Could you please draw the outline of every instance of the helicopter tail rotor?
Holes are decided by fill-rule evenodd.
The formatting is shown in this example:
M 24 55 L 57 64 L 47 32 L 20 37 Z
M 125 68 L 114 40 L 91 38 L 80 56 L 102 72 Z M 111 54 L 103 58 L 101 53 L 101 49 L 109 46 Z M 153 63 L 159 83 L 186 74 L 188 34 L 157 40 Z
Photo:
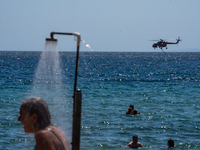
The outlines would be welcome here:
M 176 38 L 177 42 L 175 43 L 179 43 L 179 41 L 182 41 L 179 36 L 177 40 Z

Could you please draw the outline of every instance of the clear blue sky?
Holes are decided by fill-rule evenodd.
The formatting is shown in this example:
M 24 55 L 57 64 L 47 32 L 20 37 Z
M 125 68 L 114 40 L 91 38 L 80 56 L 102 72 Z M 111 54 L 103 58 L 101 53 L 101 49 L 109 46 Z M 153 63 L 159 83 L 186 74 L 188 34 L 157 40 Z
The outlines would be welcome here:
M 193 48 L 200 53 L 200 0 L 55 0 L 1 0 L 0 11 L 0 50 L 13 50 L 36 51 L 43 51 L 45 44 L 45 38 L 49 35 L 51 31 L 62 32 L 79 32 L 83 40 L 90 44 L 94 51 L 148 51 L 160 51 L 152 48 L 153 42 L 149 40 L 178 38 L 179 35 L 182 40 L 178 45 L 169 45 L 167 51 L 194 51 Z M 57 35 L 58 41 L 58 51 L 73 51 L 77 47 L 73 37 L 68 36 Z M 90 51 L 82 42 L 80 51 Z

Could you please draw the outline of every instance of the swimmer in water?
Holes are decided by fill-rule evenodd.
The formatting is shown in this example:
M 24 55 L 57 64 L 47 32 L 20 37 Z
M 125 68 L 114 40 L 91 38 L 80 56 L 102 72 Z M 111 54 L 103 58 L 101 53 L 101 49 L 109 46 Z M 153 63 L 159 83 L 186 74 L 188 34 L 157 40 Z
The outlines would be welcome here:
M 133 109 L 132 108 L 128 108 L 127 112 L 125 113 L 128 114 L 132 114 L 133 113 Z
M 167 143 L 168 147 L 165 149 L 171 148 L 169 147 L 174 147 L 174 145 L 175 145 L 173 140 L 171 139 L 169 139 Z
M 133 110 L 132 115 L 136 115 L 141 113 L 136 110 Z
M 132 138 L 133 141 L 128 144 L 127 146 L 131 148 L 136 148 L 143 147 L 141 143 L 138 142 L 138 136 L 136 135 L 135 134 Z
M 19 120 L 23 126 L 24 124 L 24 129 L 26 133 L 34 133 L 35 135 L 35 140 L 36 144 L 34 148 L 34 150 L 70 150 L 70 146 L 67 138 L 61 130 L 55 126 L 51 124 L 51 118 L 50 113 L 48 107 L 46 103 L 42 98 L 38 97 L 32 97 L 34 98 L 30 98 L 23 101 L 20 108 L 20 114 L 18 118 L 18 122 Z
M 127 111 L 126 114 L 135 115 L 139 114 L 141 113 L 136 110 L 134 110 L 134 105 L 130 105 L 130 106 Z

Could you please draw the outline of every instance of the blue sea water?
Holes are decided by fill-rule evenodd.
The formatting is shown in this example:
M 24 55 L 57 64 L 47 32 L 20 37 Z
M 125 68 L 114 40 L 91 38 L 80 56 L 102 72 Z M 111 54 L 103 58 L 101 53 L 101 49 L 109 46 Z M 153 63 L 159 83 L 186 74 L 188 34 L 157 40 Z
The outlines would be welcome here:
M 81 150 L 118 150 L 131 149 L 125 146 L 132 140 L 132 136 L 136 134 L 139 138 L 139 142 L 143 144 L 144 150 L 149 149 L 156 150 L 165 149 L 167 146 L 167 139 L 172 138 L 175 142 L 175 149 L 186 150 L 200 149 L 200 68 L 200 53 L 196 52 L 190 53 L 156 53 L 148 52 L 144 53 L 140 52 L 80 52 L 80 57 L 78 79 L 78 83 L 77 87 L 82 90 L 82 111 L 81 134 Z M 0 51 L 0 144 L 0 149 L 4 150 L 11 149 L 33 149 L 35 143 L 33 134 L 26 134 L 21 124 L 17 121 L 20 105 L 23 100 L 32 96 L 40 96 L 44 98 L 49 106 L 52 117 L 52 123 L 61 128 L 71 142 L 72 127 L 73 93 L 76 52 L 59 52 L 60 68 L 60 82 L 54 81 L 45 86 L 46 83 L 36 81 L 36 73 L 42 56 L 42 52 L 32 52 Z M 133 104 L 140 114 L 135 116 L 125 115 L 130 104 Z M 35 84 L 40 85 L 38 90 Z

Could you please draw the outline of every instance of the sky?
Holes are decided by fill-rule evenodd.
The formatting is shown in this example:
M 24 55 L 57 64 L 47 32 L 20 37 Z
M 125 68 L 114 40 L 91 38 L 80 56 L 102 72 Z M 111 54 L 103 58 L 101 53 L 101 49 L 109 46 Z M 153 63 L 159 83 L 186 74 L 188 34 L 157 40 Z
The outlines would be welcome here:
M 79 32 L 82 39 L 88 43 L 93 49 L 93 51 L 130 52 L 160 52 L 159 48 L 155 50 L 151 47 L 155 41 L 151 41 L 149 40 L 174 39 L 169 41 L 174 43 L 179 36 L 182 40 L 178 45 L 168 45 L 168 49 L 164 52 L 182 52 L 191 51 L 200 52 L 200 0 L 55 0 L 4 0 L 0 0 L 0 51 L 14 51 L 18 50 L 23 51 L 43 51 L 45 47 L 45 38 L 49 36 L 51 31 L 58 32 L 63 32 L 70 33 Z M 73 36 L 55 35 L 58 40 L 57 46 L 59 51 L 76 51 L 76 41 Z M 79 51 L 92 51 L 82 43 Z

